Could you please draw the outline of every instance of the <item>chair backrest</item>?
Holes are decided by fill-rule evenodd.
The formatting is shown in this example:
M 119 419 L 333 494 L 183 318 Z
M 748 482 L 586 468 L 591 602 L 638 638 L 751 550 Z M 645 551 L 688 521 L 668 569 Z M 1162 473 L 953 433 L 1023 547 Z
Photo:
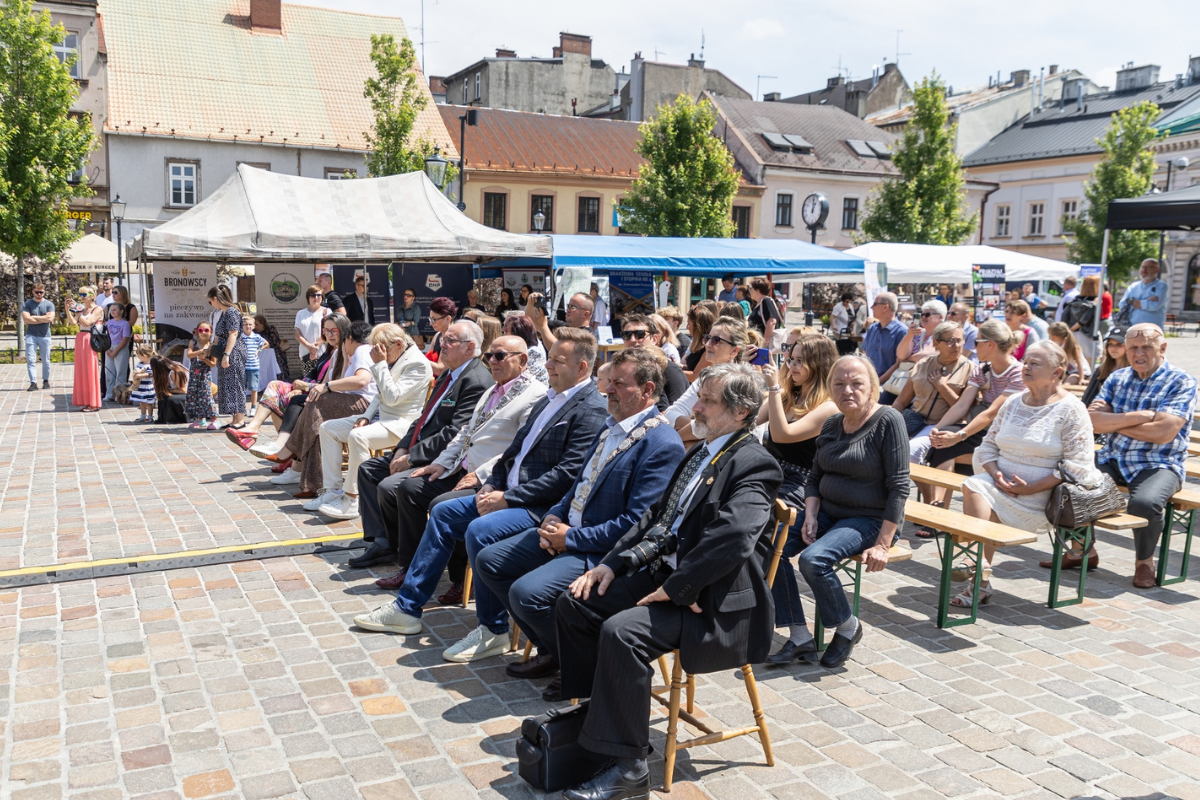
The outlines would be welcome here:
M 773 510 L 773 514 L 775 521 L 775 527 L 772 538 L 773 549 L 766 578 L 769 587 L 772 586 L 782 554 L 788 538 L 791 527 L 795 522 L 798 513 L 796 509 L 788 505 L 781 500 L 776 499 Z

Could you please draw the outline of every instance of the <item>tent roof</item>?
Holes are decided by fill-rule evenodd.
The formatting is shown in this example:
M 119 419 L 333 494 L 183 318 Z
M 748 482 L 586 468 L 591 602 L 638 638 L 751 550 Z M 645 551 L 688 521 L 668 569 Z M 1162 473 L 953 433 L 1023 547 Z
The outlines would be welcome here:
M 1200 230 L 1200 183 L 1193 186 L 1164 193 L 1109 201 L 1107 227 L 1114 230 Z
M 1005 264 L 1007 281 L 1052 280 L 1078 274 L 1079 266 L 989 246 L 975 245 L 947 246 L 872 242 L 851 249 L 846 252 L 873 262 L 881 262 L 887 264 L 887 283 L 892 284 L 927 282 L 969 283 L 972 279 L 972 264 Z
M 116 271 L 118 258 L 118 244 L 96 234 L 87 234 L 78 240 L 67 249 L 61 259 L 67 272 Z
M 331 181 L 278 174 L 241 164 L 233 176 L 201 203 L 175 219 L 142 233 L 134 252 L 149 260 L 265 262 L 270 261 L 425 260 L 483 261 L 497 258 L 550 257 L 550 237 L 514 234 L 485 227 L 463 215 L 421 172 L 371 179 Z

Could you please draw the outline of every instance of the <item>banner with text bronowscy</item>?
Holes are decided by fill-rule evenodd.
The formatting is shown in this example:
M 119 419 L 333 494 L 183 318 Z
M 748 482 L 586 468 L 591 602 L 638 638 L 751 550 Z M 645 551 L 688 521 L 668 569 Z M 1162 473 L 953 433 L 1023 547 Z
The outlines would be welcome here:
M 209 319 L 212 309 L 209 304 L 207 294 L 210 289 L 218 285 L 216 264 L 199 262 L 160 262 L 155 265 L 153 276 L 155 323 L 169 325 L 191 332 L 201 322 Z
M 307 306 L 305 292 L 315 281 L 314 265 L 310 263 L 258 263 L 255 268 L 255 282 L 256 300 L 259 312 L 265 316 L 269 325 L 274 326 L 282 340 L 291 343 L 286 352 L 291 373 L 294 377 L 300 375 L 299 353 L 294 334 L 296 313 Z

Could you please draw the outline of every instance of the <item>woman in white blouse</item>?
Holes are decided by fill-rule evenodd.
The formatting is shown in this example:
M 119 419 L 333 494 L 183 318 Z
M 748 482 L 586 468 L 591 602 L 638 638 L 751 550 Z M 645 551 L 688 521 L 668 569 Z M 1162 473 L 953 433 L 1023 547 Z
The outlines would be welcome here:
M 1028 346 L 1025 356 L 1022 377 L 1027 391 L 1003 404 L 973 459 L 976 474 L 963 483 L 963 507 L 966 514 L 1034 533 L 1048 532 L 1052 529 L 1044 511 L 1051 490 L 1063 481 L 1058 465 L 1078 481 L 1088 483 L 1101 480 L 1094 458 L 1093 429 L 1088 412 L 1079 399 L 1061 386 L 1067 367 L 1067 356 L 1060 346 L 1045 340 Z M 986 603 L 991 597 L 990 566 L 995 548 L 985 546 L 980 603 Z M 950 602 L 958 607 L 970 607 L 972 600 L 972 584 Z

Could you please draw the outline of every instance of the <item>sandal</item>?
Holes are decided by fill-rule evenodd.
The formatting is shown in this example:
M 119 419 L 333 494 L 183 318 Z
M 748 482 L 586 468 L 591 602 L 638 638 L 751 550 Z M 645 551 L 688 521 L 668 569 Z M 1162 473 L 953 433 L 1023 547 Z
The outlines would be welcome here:
M 278 464 L 271 468 L 271 473 L 281 474 L 286 471 L 292 465 L 292 458 Z
M 238 431 L 227 427 L 225 430 L 227 438 L 234 443 L 246 450 L 256 439 L 259 433 L 255 432 Z
M 932 539 L 936 537 L 937 533 L 935 530 L 927 527 L 923 527 L 913 532 L 913 536 L 918 539 Z M 928 505 L 940 508 L 944 508 L 945 506 L 943 501 L 936 501 Z
M 970 581 L 974 581 L 976 567 L 974 563 L 969 563 L 964 561 L 957 564 L 952 568 L 951 577 L 954 582 Z M 983 575 L 985 583 L 990 582 L 992 571 L 991 565 L 985 562 Z
M 950 600 L 950 605 L 959 608 L 971 608 L 973 599 L 972 586 L 967 586 L 960 594 L 953 596 Z M 979 606 L 986 605 L 989 601 L 993 592 L 989 581 L 980 585 Z

